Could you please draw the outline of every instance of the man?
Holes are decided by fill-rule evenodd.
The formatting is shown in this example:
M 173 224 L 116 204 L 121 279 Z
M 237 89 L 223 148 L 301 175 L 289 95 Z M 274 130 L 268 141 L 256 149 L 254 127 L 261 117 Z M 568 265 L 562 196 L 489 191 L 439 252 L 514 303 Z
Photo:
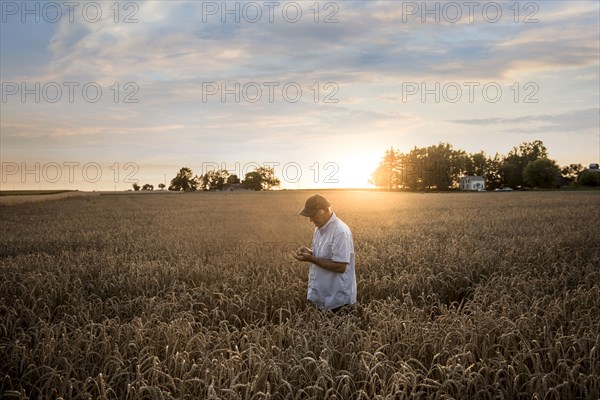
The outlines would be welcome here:
M 316 226 L 312 242 L 312 249 L 303 246 L 291 255 L 298 260 L 310 263 L 308 282 L 308 300 L 321 309 L 328 309 L 334 312 L 340 311 L 344 306 L 355 304 L 356 300 L 355 258 L 352 234 L 348 226 L 332 212 L 329 201 L 321 195 L 317 194 L 307 198 L 304 208 L 298 213 L 308 218 Z

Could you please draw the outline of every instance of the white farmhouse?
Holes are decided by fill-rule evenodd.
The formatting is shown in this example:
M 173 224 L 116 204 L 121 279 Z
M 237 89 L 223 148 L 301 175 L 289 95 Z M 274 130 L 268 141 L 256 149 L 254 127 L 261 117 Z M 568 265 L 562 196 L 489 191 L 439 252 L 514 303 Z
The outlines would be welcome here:
M 460 179 L 459 190 L 472 191 L 485 190 L 485 178 L 478 176 L 465 176 Z

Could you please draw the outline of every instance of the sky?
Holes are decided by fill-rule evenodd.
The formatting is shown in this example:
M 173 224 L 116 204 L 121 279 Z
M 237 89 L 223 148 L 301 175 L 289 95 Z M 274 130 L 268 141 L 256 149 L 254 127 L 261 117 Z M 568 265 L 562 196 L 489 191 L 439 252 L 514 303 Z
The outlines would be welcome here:
M 561 166 L 573 163 L 586 165 L 600 161 L 600 3 L 596 1 L 474 2 L 336 1 L 9 1 L 1 0 L 0 49 L 0 78 L 2 85 L 0 125 L 1 190 L 40 189 L 127 190 L 135 184 L 168 184 L 180 168 L 189 167 L 197 176 L 217 167 L 242 176 L 258 166 L 271 166 L 286 189 L 369 187 L 368 179 L 389 146 L 402 151 L 444 142 L 466 151 L 505 154 L 523 141 L 543 140 L 551 157 Z

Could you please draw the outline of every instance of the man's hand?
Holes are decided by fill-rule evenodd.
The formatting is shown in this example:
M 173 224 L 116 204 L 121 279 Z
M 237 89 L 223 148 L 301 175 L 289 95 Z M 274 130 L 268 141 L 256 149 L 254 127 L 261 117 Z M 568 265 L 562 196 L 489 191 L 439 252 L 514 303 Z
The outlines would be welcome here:
M 300 261 L 309 262 L 312 260 L 312 250 L 302 245 L 299 249 L 294 252 L 292 252 L 292 256 L 296 259 Z
M 340 273 L 344 273 L 346 269 L 348 263 L 342 262 L 337 262 L 330 260 L 314 257 L 312 254 L 312 250 L 303 246 L 294 252 L 291 252 L 292 255 L 296 260 L 306 262 L 310 262 L 320 267 L 328 270 L 334 272 Z

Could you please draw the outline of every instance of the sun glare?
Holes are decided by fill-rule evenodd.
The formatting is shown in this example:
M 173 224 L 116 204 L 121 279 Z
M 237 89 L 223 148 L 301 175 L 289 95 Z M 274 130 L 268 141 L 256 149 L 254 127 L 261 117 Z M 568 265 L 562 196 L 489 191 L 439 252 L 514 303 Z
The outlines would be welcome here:
M 350 156 L 343 159 L 339 166 L 340 187 L 355 188 L 370 188 L 375 187 L 369 183 L 371 175 L 377 167 L 381 158 L 381 154 L 373 154 L 365 152 L 355 152 Z

